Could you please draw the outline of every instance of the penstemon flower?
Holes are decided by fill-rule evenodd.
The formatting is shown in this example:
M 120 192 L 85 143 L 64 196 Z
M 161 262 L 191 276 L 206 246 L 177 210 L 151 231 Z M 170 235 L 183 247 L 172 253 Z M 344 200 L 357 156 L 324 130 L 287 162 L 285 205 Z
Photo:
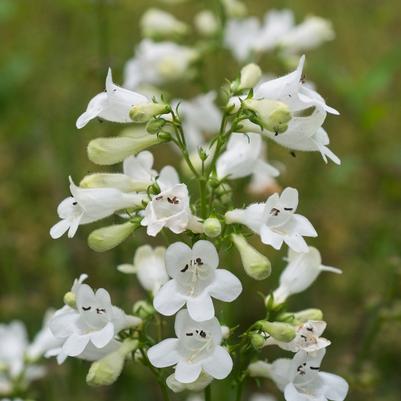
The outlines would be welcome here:
M 182 310 L 177 314 L 175 322 L 175 331 L 177 338 L 169 338 L 152 347 L 148 351 L 148 357 L 151 363 L 156 367 L 166 367 L 175 365 L 175 371 L 174 376 L 177 381 L 183 383 L 193 383 L 198 379 L 203 369 L 210 376 L 216 379 L 224 379 L 231 371 L 233 363 L 231 358 L 226 349 L 221 346 L 222 336 L 220 324 L 216 318 L 201 322 L 194 321 L 190 316 L 187 310 Z
M 276 249 L 280 249 L 284 241 L 293 250 L 299 252 L 308 252 L 308 247 L 302 236 L 314 237 L 318 235 L 310 222 L 303 216 L 295 213 L 298 205 L 298 191 L 293 188 L 286 188 L 280 195 L 276 194 L 269 197 L 265 203 L 252 204 L 245 209 L 236 209 L 226 213 L 225 217 L 227 224 L 238 223 L 245 225 L 260 236 L 263 243 L 270 245 Z
M 219 258 L 216 249 L 212 243 L 208 241 L 200 240 L 194 244 L 192 249 L 182 242 L 173 243 L 166 251 L 166 268 L 171 280 L 164 285 L 156 295 L 154 302 L 155 309 L 161 313 L 168 316 L 174 314 L 186 304 L 189 314 L 193 320 L 200 321 L 208 320 L 214 317 L 214 309 L 211 297 L 227 302 L 231 302 L 238 297 L 242 290 L 241 282 L 229 271 L 222 269 L 218 269 Z

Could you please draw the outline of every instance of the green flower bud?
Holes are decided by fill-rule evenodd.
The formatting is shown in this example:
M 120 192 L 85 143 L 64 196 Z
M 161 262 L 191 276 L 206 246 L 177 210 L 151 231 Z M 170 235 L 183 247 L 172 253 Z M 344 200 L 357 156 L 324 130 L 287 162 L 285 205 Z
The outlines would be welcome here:
M 119 349 L 111 353 L 92 364 L 86 378 L 87 383 L 92 386 L 104 386 L 113 384 L 119 377 L 123 369 L 126 356 L 137 348 L 139 344 L 137 340 L 127 339 L 122 344 Z
M 290 324 L 281 322 L 271 322 L 263 320 L 257 322 L 255 326 L 260 329 L 269 334 L 274 338 L 279 341 L 285 342 L 289 342 L 295 338 L 296 334 L 295 327 Z
M 132 121 L 138 123 L 145 123 L 149 121 L 152 117 L 170 112 L 170 106 L 166 104 L 162 104 L 151 102 L 146 103 L 140 103 L 132 107 L 130 111 L 129 110 L 129 115 Z
M 92 231 L 88 238 L 88 246 L 93 250 L 97 252 L 102 252 L 107 251 L 115 247 L 121 243 L 131 234 L 139 227 L 139 224 L 128 221 L 128 222 L 121 224 L 104 227 Z
M 147 301 L 141 300 L 136 302 L 133 306 L 133 314 L 141 318 L 141 319 L 145 319 L 155 314 L 155 310 L 153 306 L 149 303 Z
M 265 337 L 262 335 L 258 333 L 252 333 L 250 336 L 250 341 L 253 347 L 258 350 L 262 348 L 265 342 Z
M 250 89 L 254 87 L 259 81 L 262 75 L 262 72 L 259 66 L 253 63 L 252 63 L 243 67 L 241 71 L 239 86 L 238 90 Z
M 221 229 L 222 229 L 220 221 L 216 218 L 211 217 L 211 218 L 206 219 L 203 224 L 204 232 L 208 237 L 213 238 L 214 238 L 218 237 L 221 233 Z
M 312 309 L 307 309 L 293 314 L 295 319 L 296 320 L 302 323 L 303 323 L 309 320 L 314 320 L 319 321 L 323 320 L 323 313 L 320 309 L 310 308 Z
M 95 164 L 104 165 L 112 165 L 120 162 L 129 156 L 134 155 L 152 146 L 164 141 L 164 139 L 157 136 L 145 133 L 141 136 L 125 136 L 102 138 L 95 139 L 89 142 L 87 149 L 88 158 Z
M 64 303 L 72 308 L 76 309 L 76 296 L 73 292 L 69 291 L 64 296 Z
M 277 101 L 266 99 L 257 100 L 253 99 L 246 99 L 243 103 L 244 107 L 252 111 L 256 114 L 256 119 L 250 119 L 253 123 L 259 124 L 269 131 L 277 134 L 285 132 L 288 127 L 288 123 L 291 119 L 291 113 L 288 107 L 285 103 Z
M 262 280 L 267 278 L 271 273 L 271 264 L 268 258 L 263 255 L 250 245 L 242 235 L 236 234 L 232 234 L 231 238 L 233 242 L 240 254 L 241 259 L 245 272 L 251 277 L 256 280 Z
M 152 185 L 152 181 L 142 181 L 134 180 L 128 176 L 124 174 L 114 173 L 96 173 L 84 177 L 81 181 L 79 185 L 82 188 L 115 188 L 120 190 L 124 192 L 142 192 L 146 191 L 149 186 Z
M 241 18 L 247 15 L 247 6 L 238 0 L 222 0 L 222 2 L 225 12 L 229 18 Z
M 158 119 L 152 119 L 147 123 L 146 128 L 147 132 L 148 132 L 151 134 L 157 134 L 163 127 L 166 123 L 166 121 L 165 120 L 161 118 L 156 118 Z

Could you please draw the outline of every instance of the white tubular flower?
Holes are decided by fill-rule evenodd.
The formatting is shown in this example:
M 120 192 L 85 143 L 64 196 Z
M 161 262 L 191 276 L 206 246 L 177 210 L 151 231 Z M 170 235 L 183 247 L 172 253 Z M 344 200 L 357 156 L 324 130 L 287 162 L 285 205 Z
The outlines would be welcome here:
M 250 401 L 276 401 L 278 400 L 274 397 L 270 395 L 264 394 L 254 393 L 256 394 L 252 394 L 249 400 Z
M 161 190 L 160 194 L 154 195 L 152 199 L 148 204 L 144 212 L 144 217 L 140 224 L 147 227 L 147 234 L 151 236 L 156 236 L 165 226 L 178 235 L 188 229 L 194 232 L 203 232 L 203 226 L 192 214 L 190 209 L 188 189 L 186 185 L 179 182 L 179 178 L 175 169 L 170 166 L 166 166 L 161 171 L 157 182 Z
M 114 213 L 119 210 L 140 206 L 146 198 L 146 194 L 134 193 L 126 193 L 114 188 L 81 188 L 75 185 L 70 176 L 70 190 L 72 195 L 61 202 L 57 208 L 57 212 L 61 220 L 50 229 L 50 234 L 53 239 L 60 238 L 64 233 L 68 231 L 68 237 L 72 238 L 80 225 L 91 223 L 112 215 Z
M 156 295 L 154 302 L 154 307 L 159 313 L 169 316 L 174 314 L 186 304 L 190 317 L 196 321 L 204 321 L 213 318 L 215 312 L 211 297 L 230 303 L 237 298 L 243 289 L 239 280 L 229 271 L 222 269 L 217 269 L 220 260 L 215 246 L 210 241 L 200 240 L 194 244 L 192 249 L 182 242 L 173 243 L 167 250 L 165 259 L 167 272 L 172 279 L 165 284 Z
M 269 138 L 283 146 L 293 150 L 306 151 L 319 151 L 326 163 L 328 158 L 337 164 L 341 164 L 339 158 L 328 149 L 329 139 L 326 132 L 322 127 L 324 121 L 327 113 L 340 114 L 336 110 L 327 105 L 322 97 L 315 91 L 303 85 L 302 73 L 305 57 L 302 56 L 295 71 L 282 77 L 265 82 L 255 88 L 253 102 L 257 102 L 257 100 L 280 102 L 291 114 L 291 120 L 287 122 L 286 129 L 281 133 L 269 131 L 266 127 L 262 132 Z M 255 132 L 260 132 L 255 124 L 245 124 L 243 129 Z
M 306 18 L 303 22 L 287 32 L 283 32 L 279 42 L 280 46 L 287 52 L 294 53 L 315 48 L 327 41 L 333 40 L 335 38 L 335 34 L 331 22 L 323 18 L 315 16 L 311 16 Z
M 152 347 L 148 351 L 148 357 L 153 366 L 160 368 L 176 365 L 174 377 L 178 382 L 185 383 L 192 383 L 196 381 L 201 374 L 202 370 L 215 379 L 224 379 L 231 372 L 233 364 L 232 360 L 227 350 L 220 345 L 222 338 L 221 328 L 217 319 L 215 318 L 202 322 L 197 322 L 192 320 L 187 310 L 182 310 L 177 314 L 175 322 L 175 331 L 177 338 L 169 338 Z
M 345 380 L 339 376 L 325 372 L 320 372 L 320 365 L 326 351 L 324 348 L 314 353 L 307 353 L 304 351 L 300 351 L 294 355 L 293 359 L 282 358 L 275 361 L 268 367 L 269 371 L 269 375 L 283 393 L 286 401 L 313 401 L 317 400 L 326 401 L 330 400 L 335 401 L 343 401 L 347 394 L 349 386 Z
M 133 265 L 126 264 L 118 266 L 118 270 L 126 274 L 135 273 L 137 276 L 139 281 L 143 288 L 155 294 L 159 291 L 160 287 L 169 280 L 164 261 L 166 248 L 162 247 L 157 247 L 154 249 L 148 245 L 143 245 L 137 249 L 135 253 Z
M 131 327 L 135 327 L 141 324 L 141 320 L 135 317 L 126 315 L 122 310 L 112 305 L 109 293 L 104 289 L 99 289 L 95 292 L 86 284 L 80 284 L 76 294 L 76 309 L 66 306 L 57 311 L 49 323 L 49 327 L 55 338 L 64 340 L 60 350 L 54 350 L 52 355 L 57 355 L 60 364 L 67 356 L 77 357 L 88 360 L 96 360 L 117 349 L 120 344 L 115 340 L 115 336 L 122 330 Z
M 77 120 L 76 125 L 78 129 L 82 128 L 91 120 L 97 117 L 109 121 L 121 123 L 127 123 L 132 122 L 129 116 L 130 109 L 135 105 L 142 103 L 147 103 L 150 101 L 147 97 L 135 92 L 130 91 L 114 84 L 112 80 L 112 73 L 110 68 L 106 78 L 106 91 L 95 96 L 89 103 L 87 109 Z
M 143 36 L 154 38 L 164 38 L 185 35 L 188 31 L 188 26 L 184 23 L 180 21 L 171 14 L 162 10 L 154 8 L 149 8 L 143 15 L 141 19 L 141 24 L 142 32 Z
M 306 252 L 299 253 L 290 249 L 288 253 L 288 264 L 280 276 L 280 284 L 273 294 L 274 302 L 278 304 L 282 303 L 291 295 L 305 291 L 316 279 L 322 271 L 327 271 L 339 274 L 343 272 L 339 269 L 334 267 L 322 265 L 322 262 L 320 253 L 315 247 L 308 247 Z
M 279 341 L 270 336 L 266 340 L 264 346 L 271 345 L 277 345 L 282 349 L 296 353 L 301 350 L 308 352 L 314 352 L 327 347 L 332 343 L 325 338 L 321 337 L 327 325 L 327 323 L 323 321 L 318 321 L 308 320 L 307 322 L 303 323 L 297 327 L 295 338 L 289 342 L 285 342 Z
M 239 133 L 233 133 L 230 138 L 225 152 L 221 155 L 217 161 L 216 168 L 218 178 L 222 179 L 226 177 L 230 179 L 235 179 L 244 177 L 261 171 L 269 177 L 275 177 L 279 175 L 279 171 L 261 158 L 263 147 L 263 142 L 261 136 L 255 133 L 247 133 L 246 135 Z
M 174 374 L 172 374 L 167 378 L 166 383 L 169 388 L 174 392 L 177 393 L 188 390 L 194 392 L 199 392 L 203 390 L 213 381 L 213 377 L 202 371 L 199 376 L 194 382 L 190 383 L 181 383 L 176 379 Z
M 293 250 L 299 252 L 308 252 L 308 247 L 303 236 L 316 237 L 317 233 L 308 219 L 301 215 L 295 213 L 298 205 L 298 190 L 288 187 L 280 195 L 274 194 L 267 199 L 266 203 L 259 203 L 253 204 L 244 209 L 236 209 L 226 213 L 225 217 L 227 224 L 238 223 L 245 225 L 257 234 L 259 234 L 263 243 L 271 246 L 276 249 L 280 249 L 284 241 Z
M 149 84 L 160 85 L 167 81 L 171 81 L 192 76 L 191 65 L 198 56 L 197 52 L 191 48 L 179 45 L 173 42 L 154 42 L 145 38 L 137 47 L 135 56 L 126 63 L 124 70 L 124 87 L 134 90 L 141 84 Z
M 216 17 L 214 13 L 208 10 L 204 10 L 195 15 L 194 24 L 199 33 L 205 36 L 211 36 L 215 35 L 218 31 L 220 26 L 220 22 Z

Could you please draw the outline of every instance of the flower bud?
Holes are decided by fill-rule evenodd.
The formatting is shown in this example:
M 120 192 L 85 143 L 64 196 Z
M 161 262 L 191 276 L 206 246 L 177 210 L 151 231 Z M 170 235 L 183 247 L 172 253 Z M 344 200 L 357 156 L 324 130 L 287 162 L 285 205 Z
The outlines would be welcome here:
M 239 18 L 244 17 L 247 13 L 247 6 L 238 0 L 222 0 L 223 6 L 226 13 L 229 18 Z
M 236 234 L 232 234 L 231 238 L 233 242 L 240 254 L 241 259 L 245 272 L 251 277 L 256 280 L 261 280 L 266 279 L 270 275 L 271 271 L 271 264 L 268 258 L 263 255 L 250 245 L 242 235 Z
M 122 344 L 119 349 L 109 354 L 92 364 L 86 378 L 87 383 L 92 386 L 104 386 L 113 384 L 117 380 L 121 373 L 123 368 L 126 356 L 137 348 L 139 344 L 137 340 L 127 339 Z
M 279 322 L 271 322 L 264 320 L 256 322 L 255 326 L 260 329 L 269 334 L 274 338 L 279 341 L 285 342 L 289 342 L 294 339 L 296 335 L 295 327 L 287 323 Z
M 229 114 L 234 114 L 238 112 L 240 110 L 241 106 L 241 101 L 239 97 L 237 96 L 233 96 L 235 97 L 231 97 L 228 101 L 225 108 L 227 112 L 231 113 Z
M 133 307 L 133 311 L 134 315 L 138 316 L 142 319 L 145 319 L 155 314 L 155 310 L 151 304 L 146 301 L 142 300 L 140 300 L 135 303 Z
M 188 383 L 182 383 L 176 380 L 174 374 L 169 376 L 166 381 L 167 386 L 175 393 L 178 393 L 186 390 L 194 392 L 198 392 L 201 391 L 209 385 L 214 379 L 202 370 L 198 378 L 194 382 Z
M 146 128 L 147 132 L 151 134 L 156 134 L 160 132 L 160 131 L 166 123 L 166 122 L 167 121 L 162 118 L 155 118 L 157 119 L 152 119 L 147 123 Z
M 97 252 L 102 252 L 107 251 L 117 246 L 121 243 L 140 226 L 129 221 L 128 222 L 121 224 L 104 227 L 92 231 L 88 238 L 88 246 L 93 250 Z
M 262 335 L 258 333 L 252 333 L 250 336 L 250 341 L 253 347 L 258 350 L 262 348 L 265 342 L 265 337 Z
M 72 308 L 76 309 L 76 296 L 74 292 L 68 291 L 64 296 L 64 303 Z
M 162 39 L 180 36 L 184 35 L 189 31 L 187 24 L 180 21 L 171 14 L 162 10 L 154 8 L 150 8 L 143 15 L 141 21 L 142 32 L 144 36 L 156 39 Z
M 239 86 L 238 90 L 250 89 L 254 87 L 259 81 L 262 75 L 262 72 L 259 66 L 253 63 L 250 63 L 242 68 L 240 78 Z
M 266 362 L 262 361 L 256 361 L 258 362 L 251 363 L 248 367 L 248 372 L 250 377 L 257 377 L 270 378 L 271 365 Z
M 132 121 L 138 123 L 145 123 L 149 121 L 153 117 L 159 115 L 168 113 L 170 110 L 170 106 L 166 104 L 162 104 L 151 102 L 146 103 L 140 103 L 132 107 L 130 111 L 129 110 L 129 115 Z
M 221 328 L 222 334 L 222 338 L 224 339 L 228 339 L 230 335 L 230 328 L 228 326 L 222 325 Z
M 218 32 L 219 28 L 219 22 L 216 17 L 211 11 L 207 10 L 202 10 L 204 11 L 199 12 L 195 17 L 194 23 L 196 28 L 201 35 L 205 36 L 213 36 Z
M 319 321 L 323 320 L 323 312 L 319 309 L 314 308 L 310 308 L 302 311 L 297 312 L 293 314 L 296 321 L 303 323 L 309 320 Z
M 84 177 L 81 181 L 79 185 L 82 188 L 115 188 L 120 190 L 124 192 L 142 192 L 146 191 L 149 186 L 152 185 L 152 181 L 142 181 L 134 180 L 127 175 L 118 173 L 96 173 Z
M 288 123 L 291 119 L 291 114 L 287 105 L 283 102 L 266 99 L 257 100 L 253 99 L 246 99 L 243 103 L 244 107 L 252 111 L 256 114 L 256 119 L 249 118 L 253 122 L 261 125 L 268 130 L 277 134 L 285 132 L 288 127 Z
M 204 232 L 208 237 L 212 238 L 215 238 L 221 234 L 221 229 L 222 229 L 220 221 L 216 218 L 211 217 L 207 219 L 203 222 Z
M 89 142 L 87 150 L 89 159 L 94 163 L 100 165 L 112 165 L 120 162 L 129 156 L 134 155 L 152 146 L 164 141 L 164 139 L 159 136 L 151 135 L 144 133 L 140 136 L 125 136 L 102 138 L 95 139 Z

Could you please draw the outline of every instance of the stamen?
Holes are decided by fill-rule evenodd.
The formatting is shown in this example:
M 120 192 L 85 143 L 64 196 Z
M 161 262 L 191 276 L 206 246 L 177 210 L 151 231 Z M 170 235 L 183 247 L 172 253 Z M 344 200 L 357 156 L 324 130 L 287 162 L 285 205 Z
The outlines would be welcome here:
M 284 208 L 284 210 L 288 211 L 292 211 L 294 209 L 292 208 Z
M 98 314 L 104 313 L 107 311 L 103 308 L 96 308 L 97 315 Z
M 193 333 L 191 332 L 187 333 L 186 332 L 186 336 L 193 336 Z
M 310 369 L 315 370 L 320 370 L 320 367 L 315 367 L 311 366 Z
M 180 271 L 184 273 L 188 270 L 189 266 L 187 263 L 184 268 L 180 270 Z
M 280 210 L 276 208 L 272 208 L 270 212 L 271 215 L 278 216 L 278 215 L 280 212 Z
M 155 198 L 158 202 L 158 200 L 162 200 L 163 198 L 163 196 L 161 195 L 159 196 L 158 196 Z
M 87 306 L 89 307 L 82 307 L 82 310 L 85 311 L 89 311 L 91 308 L 91 306 Z

